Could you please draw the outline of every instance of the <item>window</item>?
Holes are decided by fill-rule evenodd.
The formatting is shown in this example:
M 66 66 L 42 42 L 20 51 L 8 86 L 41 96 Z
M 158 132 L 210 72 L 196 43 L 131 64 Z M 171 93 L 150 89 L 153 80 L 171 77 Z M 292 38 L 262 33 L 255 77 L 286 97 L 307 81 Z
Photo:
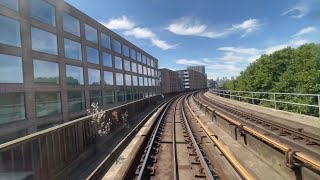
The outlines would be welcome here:
M 109 67 L 113 67 L 112 59 L 112 55 L 108 53 L 104 52 L 103 53 L 103 65 Z
M 140 63 L 141 61 L 141 53 L 137 52 L 136 55 L 137 53 L 137 59 Z
M 25 105 L 24 94 L 22 93 L 1 93 L 0 96 L 1 101 L 0 102 L 0 124 L 21 120 L 24 120 L 25 118 Z
M 114 90 L 106 90 L 105 93 L 106 104 L 109 105 L 110 104 L 114 104 L 115 103 L 115 99 Z
M 133 100 L 133 94 L 131 89 L 127 89 L 126 92 L 126 97 L 127 99 L 125 100 L 129 101 Z
M 132 72 L 137 73 L 137 64 L 133 62 L 131 63 L 132 67 Z
M 138 89 L 133 89 L 134 100 L 138 100 L 139 98 L 139 94 Z
M 32 50 L 38 51 L 51 54 L 56 55 L 58 54 L 57 45 L 57 39 L 56 35 L 40 29 L 33 27 L 31 28 L 32 42 Z
M 90 41 L 94 43 L 98 43 L 97 30 L 94 28 L 86 24 L 85 25 L 85 32 L 86 40 Z
M 148 75 L 151 76 L 151 68 L 147 68 L 148 70 Z
M 138 86 L 138 80 L 137 76 L 132 76 L 133 86 Z
M 112 49 L 116 52 L 121 53 L 122 52 L 121 49 L 121 43 L 119 41 L 115 40 L 113 40 L 113 48 L 115 49 Z
M 146 57 L 146 63 L 148 66 L 150 61 L 149 57 Z
M 144 92 L 144 96 L 145 98 L 149 96 L 149 92 L 147 88 Z
M 68 32 L 77 36 L 80 36 L 80 24 L 79 20 L 73 17 L 66 13 L 64 13 L 62 14 L 63 18 L 63 27 L 64 31 Z
M 20 57 L 8 55 L 0 54 L 0 83 L 23 83 L 23 75 L 22 58 Z
M 127 71 L 131 71 L 130 62 L 131 61 L 125 60 L 124 61 L 124 69 Z
M 37 60 L 33 60 L 34 78 L 34 82 L 37 83 L 44 83 L 55 84 L 59 84 L 59 67 L 57 63 L 43 61 Z
M 145 66 L 143 66 L 143 73 L 144 75 L 148 75 L 147 72 L 147 67 Z
M 152 79 L 152 83 L 151 81 L 153 87 L 154 85 L 155 87 L 155 79 Z
M 94 69 L 90 69 L 89 67 L 88 71 L 88 75 L 89 85 L 99 85 L 100 83 L 100 70 Z
M 44 23 L 54 26 L 56 25 L 55 18 L 55 7 L 52 5 L 42 0 L 30 0 L 30 16 Z
M 124 45 L 123 44 L 124 55 L 127 57 L 129 57 L 129 50 L 128 46 Z
M 104 72 L 104 80 L 106 85 L 114 85 L 113 72 L 105 71 Z
M 65 56 L 67 58 L 78 60 L 82 60 L 82 57 L 81 44 L 79 43 L 65 38 L 64 40 Z
M 97 49 L 89 47 L 90 46 L 86 46 L 87 54 L 87 62 L 93 63 L 95 64 L 99 64 L 99 53 Z
M 66 65 L 66 72 L 67 80 L 67 84 L 78 85 L 82 85 L 84 84 L 83 77 L 83 68 L 81 67 L 76 66 Z
M 147 61 L 149 62 L 147 62 L 150 67 L 151 65 L 151 59 L 148 57 Z
M 139 77 L 139 86 L 144 86 L 143 79 L 143 77 Z
M 103 33 L 101 35 L 102 45 L 104 48 L 111 49 L 111 41 L 109 36 Z
M 152 78 L 148 78 L 148 86 L 152 86 L 151 79 Z
M 0 4 L 7 7 L 8 8 L 12 9 L 13 10 L 18 11 L 19 9 L 19 5 L 18 0 L 0 0 Z
M 139 74 L 143 74 L 142 65 L 138 64 L 138 72 Z
M 116 73 L 116 85 L 124 85 L 123 80 L 124 82 L 123 78 L 123 74 L 119 73 Z
M 0 15 L 0 25 L 1 23 L 0 30 L 0 43 L 14 46 L 21 47 L 20 28 L 20 23 L 17 21 Z
M 77 112 L 81 111 L 85 109 L 85 99 L 84 92 L 82 91 L 69 91 L 68 94 L 68 108 L 69 112 Z
M 61 104 L 60 93 L 56 92 L 43 92 L 39 93 L 36 93 L 35 95 L 36 111 L 36 115 L 37 117 L 41 117 L 45 116 L 61 114 Z
M 117 96 L 117 102 L 120 103 L 125 102 L 125 91 L 123 90 L 116 90 Z
M 142 61 L 145 65 L 146 63 L 146 56 L 144 55 L 142 55 Z
M 90 102 L 90 106 L 92 103 L 98 103 L 99 106 L 102 106 L 103 105 L 102 100 L 102 98 L 101 91 L 89 91 Z
M 115 56 L 115 68 L 117 69 L 121 69 L 122 71 L 122 59 L 119 57 Z
M 148 78 L 144 77 L 144 86 L 148 86 Z
M 131 75 L 125 75 L 125 78 L 126 86 L 132 86 L 132 84 Z
M 130 52 L 130 57 L 135 60 L 136 60 L 136 51 L 133 49 L 131 49 Z

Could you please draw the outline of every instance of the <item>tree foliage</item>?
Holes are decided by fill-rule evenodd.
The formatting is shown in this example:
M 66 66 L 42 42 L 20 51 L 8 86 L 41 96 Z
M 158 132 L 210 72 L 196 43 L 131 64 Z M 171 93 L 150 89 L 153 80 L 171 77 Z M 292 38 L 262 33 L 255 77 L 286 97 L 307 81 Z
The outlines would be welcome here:
M 320 94 L 320 44 L 305 44 L 295 49 L 290 47 L 277 51 L 269 55 L 263 55 L 244 70 L 236 80 L 225 83 L 224 87 L 229 90 L 231 90 L 261 92 L 272 92 L 291 93 L 314 94 Z M 289 110 L 300 113 L 306 113 L 312 115 L 318 114 L 318 109 L 316 108 L 301 107 L 283 104 L 279 104 L 279 109 Z M 314 105 L 318 103 L 317 97 L 305 97 L 283 96 L 278 97 L 282 100 L 306 104 L 312 104 Z M 269 103 L 265 102 L 263 103 L 267 104 Z

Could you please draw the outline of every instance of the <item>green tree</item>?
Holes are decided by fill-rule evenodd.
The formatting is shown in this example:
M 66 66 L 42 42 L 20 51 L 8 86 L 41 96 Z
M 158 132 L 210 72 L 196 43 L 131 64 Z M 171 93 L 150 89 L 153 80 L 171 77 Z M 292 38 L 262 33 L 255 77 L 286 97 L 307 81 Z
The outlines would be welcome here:
M 305 44 L 295 49 L 290 47 L 277 51 L 269 55 L 263 55 L 254 62 L 249 65 L 245 70 L 241 72 L 239 77 L 235 80 L 226 83 L 224 87 L 230 90 L 265 92 L 297 93 L 308 94 L 320 94 L 320 44 Z M 280 100 L 306 104 L 317 104 L 317 97 L 303 96 L 304 97 L 279 95 L 276 98 Z M 277 104 L 278 108 L 292 111 L 300 113 L 306 113 L 312 115 L 318 114 L 318 110 L 317 108 L 298 106 L 283 104 Z M 263 105 L 269 106 L 274 105 L 268 102 L 257 102 Z M 268 95 L 260 94 L 258 98 L 270 98 Z

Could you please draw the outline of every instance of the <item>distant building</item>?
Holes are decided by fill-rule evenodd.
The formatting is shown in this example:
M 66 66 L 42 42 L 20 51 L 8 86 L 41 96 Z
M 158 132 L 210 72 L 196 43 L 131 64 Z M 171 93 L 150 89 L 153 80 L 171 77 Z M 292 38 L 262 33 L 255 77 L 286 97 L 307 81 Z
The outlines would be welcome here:
M 205 66 L 190 66 L 188 67 L 187 68 L 187 69 L 191 69 L 198 72 L 205 74 L 206 73 L 205 70 Z
M 214 88 L 216 84 L 216 82 L 212 79 L 208 79 L 207 82 L 207 87 L 210 88 Z
M 161 91 L 164 95 L 166 93 L 177 92 L 182 91 L 184 88 L 182 80 L 179 76 L 179 73 L 175 71 L 173 71 L 169 69 L 163 68 L 164 69 L 159 69 L 159 75 L 160 81 Z
M 183 80 L 184 88 L 186 90 L 192 90 L 206 88 L 207 84 L 207 78 L 206 74 L 201 73 L 197 71 L 190 69 L 185 69 L 187 70 L 182 70 L 176 71 L 179 73 L 179 77 Z

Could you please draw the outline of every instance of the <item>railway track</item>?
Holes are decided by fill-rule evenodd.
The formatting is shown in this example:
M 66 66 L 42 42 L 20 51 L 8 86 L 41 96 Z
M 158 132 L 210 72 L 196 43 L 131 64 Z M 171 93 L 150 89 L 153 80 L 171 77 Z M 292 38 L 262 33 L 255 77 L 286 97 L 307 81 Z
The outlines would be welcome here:
M 102 179 L 134 179 L 138 180 L 151 179 L 172 179 L 176 180 L 197 179 L 245 179 L 249 180 L 258 179 L 267 179 L 268 173 L 280 179 L 288 179 L 286 177 L 295 177 L 294 175 L 276 174 L 288 165 L 293 171 L 297 166 L 310 168 L 318 175 L 320 165 L 317 159 L 310 158 L 309 154 L 302 152 L 292 151 L 291 147 L 270 137 L 249 125 L 244 123 L 233 116 L 229 116 L 232 112 L 222 112 L 223 108 L 202 97 L 199 97 L 199 93 L 190 93 L 172 99 L 160 107 L 142 128 L 133 139 L 135 142 L 129 144 L 115 162 L 110 169 L 104 169 L 105 174 Z M 276 164 L 286 158 L 285 165 L 279 169 L 271 165 L 262 165 L 261 159 L 259 166 L 269 168 L 268 172 L 253 170 L 254 166 L 250 166 L 250 163 L 245 163 L 247 158 L 242 155 L 253 153 L 245 147 L 237 148 L 248 152 L 242 153 L 241 157 L 234 153 L 233 149 L 230 149 L 223 136 L 218 137 L 222 133 L 214 134 L 216 129 L 212 129 L 210 118 L 206 119 L 199 116 L 199 112 L 194 110 L 200 102 L 209 112 L 209 110 L 216 116 L 220 116 L 231 124 L 237 127 L 240 133 L 239 137 L 249 134 L 257 138 L 259 142 L 264 142 L 270 145 L 278 151 L 283 153 L 282 157 Z M 269 151 L 269 156 L 273 155 L 274 151 Z M 249 161 L 256 161 L 252 157 Z
M 293 169 L 301 166 L 301 165 L 309 168 L 317 172 L 320 172 L 320 164 L 319 160 L 320 154 L 320 138 L 316 136 L 309 133 L 304 132 L 299 129 L 295 129 L 291 127 L 275 122 L 265 118 L 260 117 L 251 113 L 246 112 L 240 109 L 233 106 L 229 106 L 218 101 L 214 99 L 209 98 L 203 95 L 203 93 L 196 93 L 192 98 L 199 104 L 207 110 L 205 111 L 210 111 L 213 116 L 219 116 L 237 127 L 242 135 L 247 133 L 267 143 L 278 150 L 283 152 L 286 156 L 286 165 Z
M 158 115 L 151 128 L 146 135 L 142 135 L 143 142 L 138 146 L 138 150 L 133 150 L 133 158 L 124 163 L 129 165 L 113 169 L 122 169 L 116 172 L 124 172 L 122 176 L 109 170 L 104 179 L 109 179 L 115 177 L 115 179 L 135 179 L 139 180 L 150 179 L 173 179 L 177 180 L 198 179 L 229 179 L 225 177 L 232 177 L 232 179 L 254 179 L 252 175 L 247 170 L 237 159 L 208 129 L 193 112 L 189 103 L 190 94 L 179 97 L 167 103 L 163 109 Z M 213 161 L 211 152 L 216 150 L 216 155 L 223 159 L 222 161 Z M 218 164 L 219 168 L 214 168 Z M 220 168 L 225 166 L 227 169 Z M 224 164 L 222 167 L 220 163 Z
M 130 172 L 126 178 L 131 179 L 182 179 L 180 180 L 189 179 L 215 179 L 215 175 L 211 166 L 200 146 L 190 127 L 182 105 L 183 97 L 177 99 L 172 101 L 161 115 L 148 141 L 147 146 L 143 150 L 142 155 L 137 157 L 138 161 L 138 165 L 136 169 L 133 165 L 131 168 L 135 169 L 134 178 Z

